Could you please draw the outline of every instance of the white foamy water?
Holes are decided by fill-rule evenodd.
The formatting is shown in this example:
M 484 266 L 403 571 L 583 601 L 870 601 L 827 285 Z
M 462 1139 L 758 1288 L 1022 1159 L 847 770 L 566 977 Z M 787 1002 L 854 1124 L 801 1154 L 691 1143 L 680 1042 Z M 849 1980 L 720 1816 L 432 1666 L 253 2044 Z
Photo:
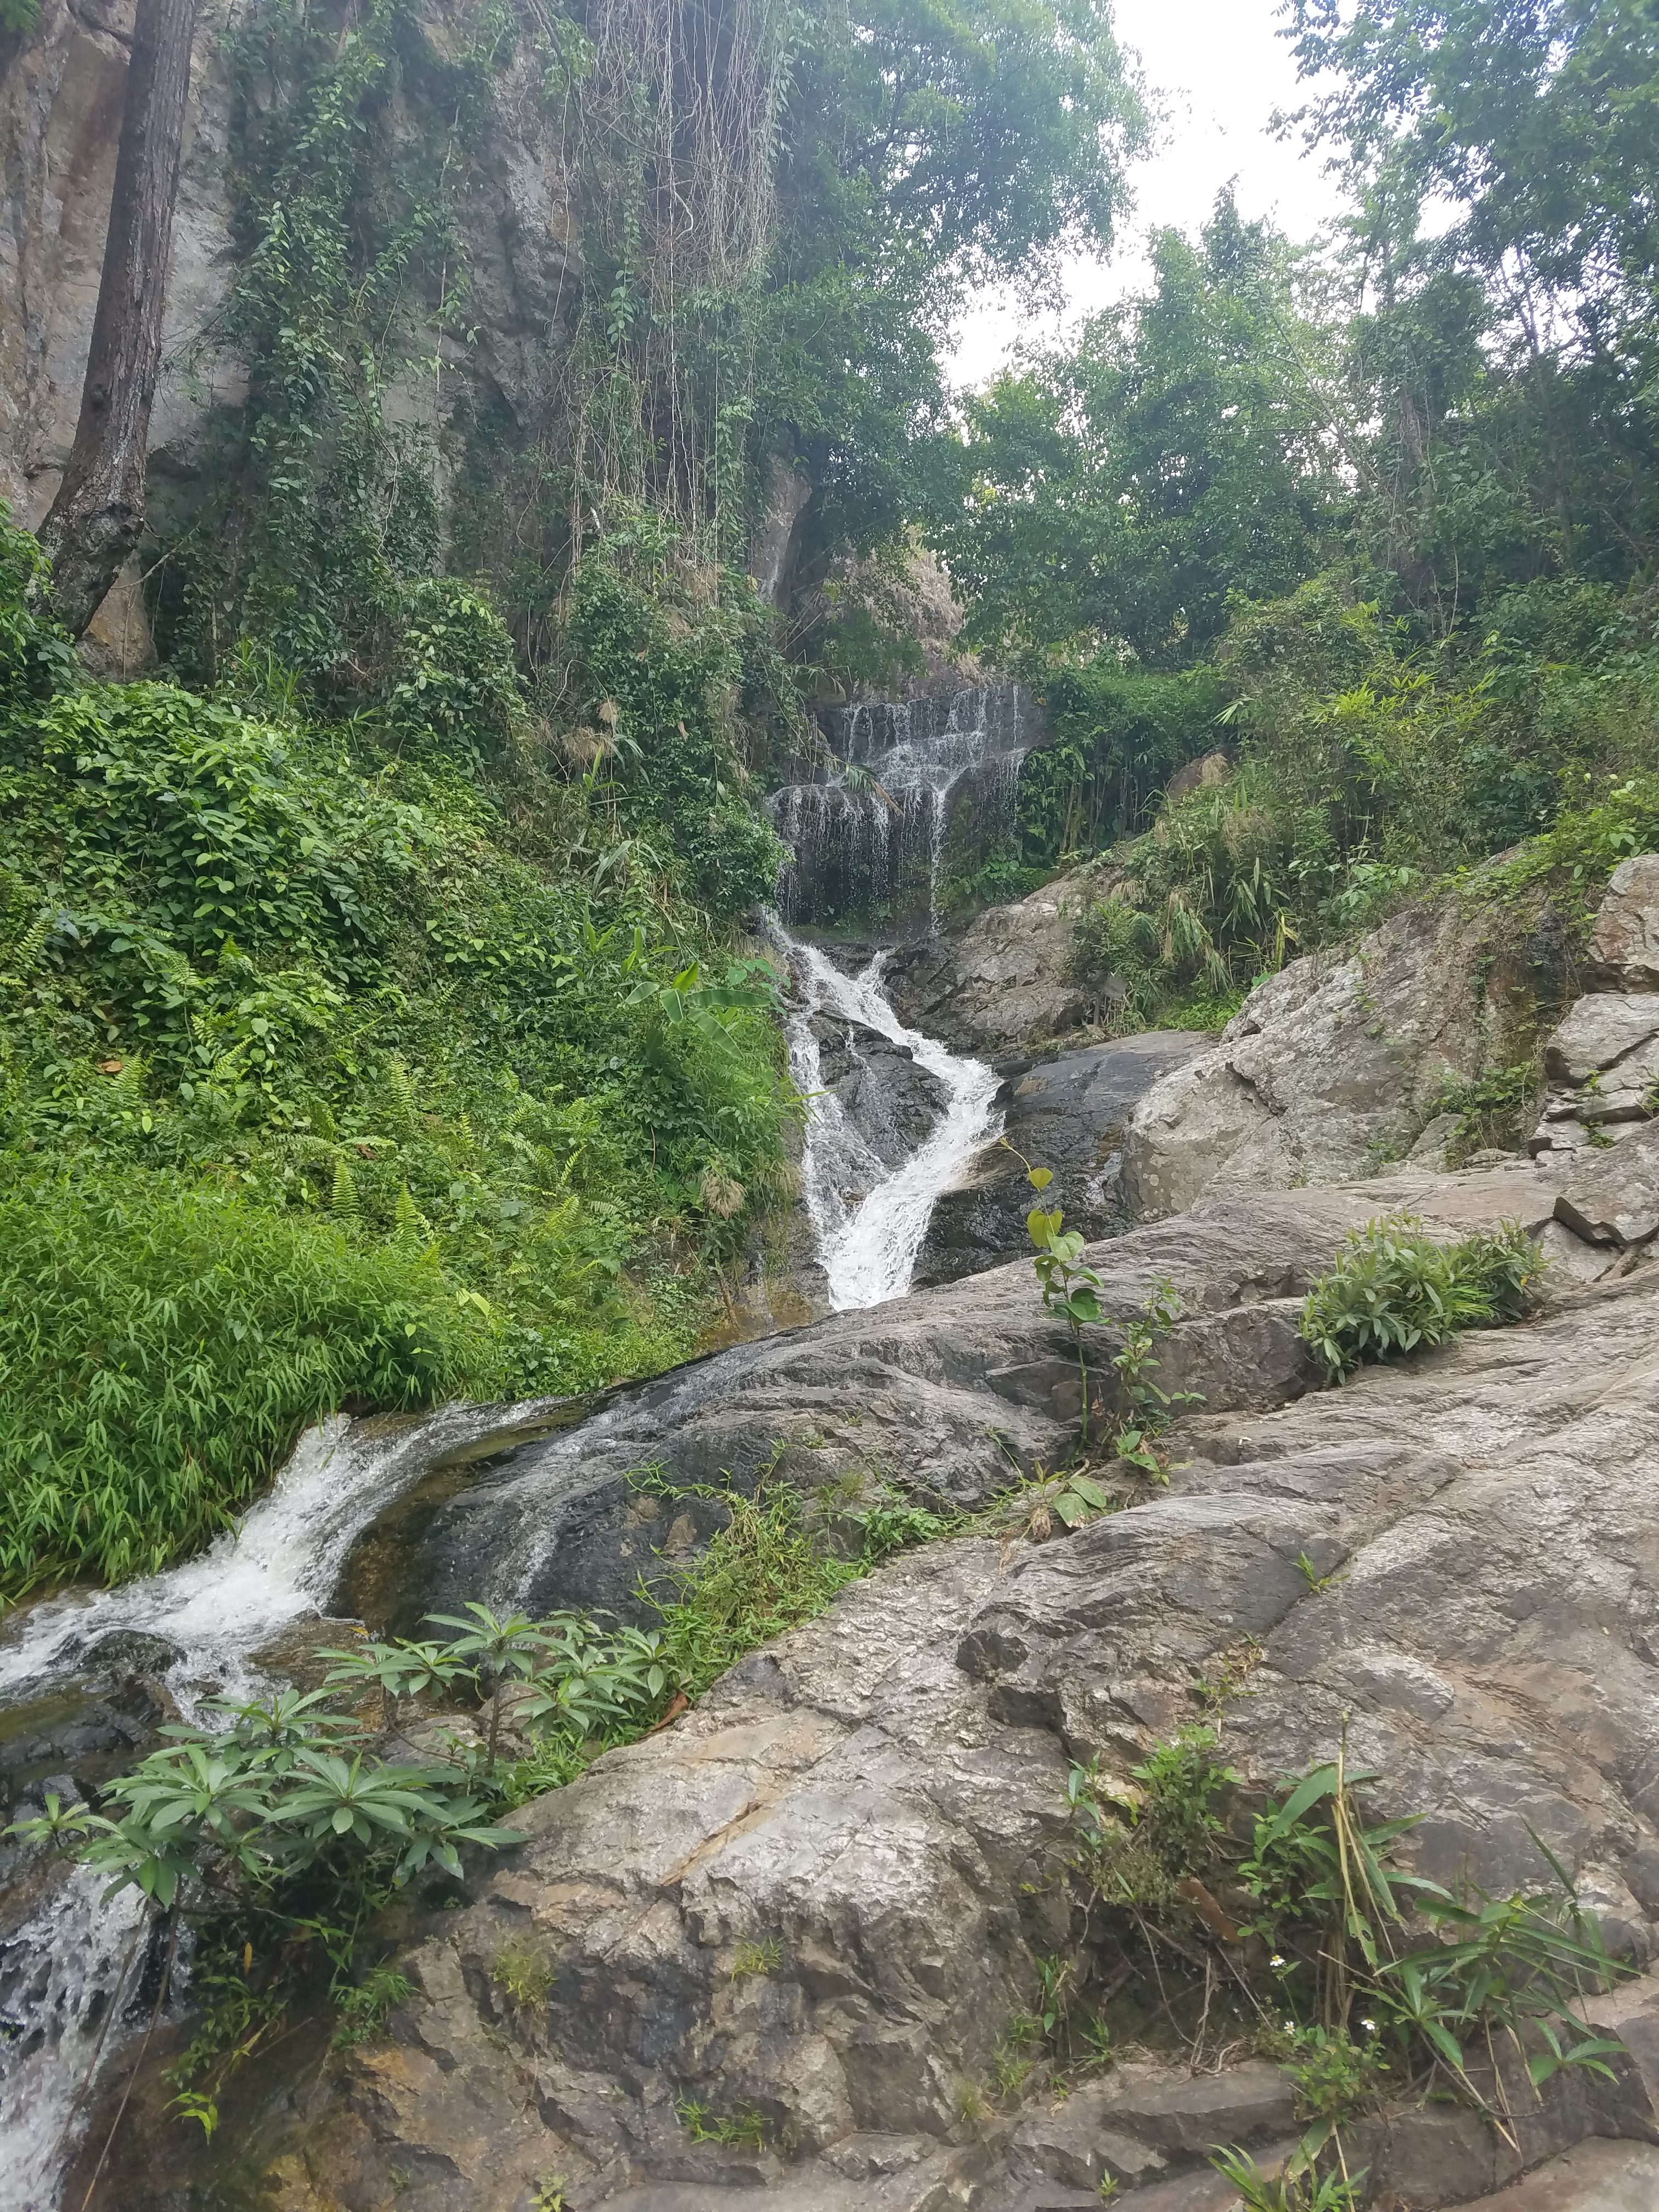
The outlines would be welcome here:
M 106 1900 L 106 1878 L 77 1866 L 35 1915 L 0 1943 L 0 2212 L 55 2212 L 63 2171 L 82 2132 L 97 2079 L 143 2021 L 139 1994 L 149 1907 L 138 1892 L 130 1888 Z
M 787 1020 L 792 1075 L 799 1091 L 810 1098 L 802 1160 L 803 1194 L 824 1270 L 831 1309 L 837 1311 L 872 1306 L 907 1292 L 935 1200 L 958 1181 L 978 1151 L 997 1135 L 1001 1121 L 994 1104 L 999 1078 L 985 1063 L 951 1054 L 943 1044 L 904 1026 L 880 985 L 885 954 L 879 952 L 857 976 L 846 976 L 817 947 L 798 943 L 778 931 L 798 985 L 798 999 Z M 823 1090 L 819 1042 L 811 1025 L 813 1017 L 861 1024 L 908 1050 L 946 1089 L 946 1108 L 925 1141 L 896 1168 L 887 1168 L 846 1115 L 836 1094 Z
M 184 1713 L 194 1716 L 209 1696 L 256 1696 L 265 1680 L 252 1656 L 297 1621 L 325 1616 L 353 1543 L 387 1506 L 449 1453 L 538 1433 L 557 1420 L 559 1401 L 502 1408 L 455 1405 L 416 1421 L 365 1425 L 334 1416 L 306 1432 L 270 1490 L 240 1525 L 195 1560 L 112 1590 L 77 1592 L 20 1611 L 0 1631 L 0 1702 L 13 1704 L 72 1681 L 105 1638 L 125 1632 L 162 1638 L 175 1650 L 164 1679 Z M 137 2002 L 147 1903 L 131 1888 L 105 1899 L 106 1880 L 76 1867 L 31 1918 L 0 1943 L 0 2212 L 58 2212 L 61 2180 L 112 2062 L 143 2026 L 147 2009 Z

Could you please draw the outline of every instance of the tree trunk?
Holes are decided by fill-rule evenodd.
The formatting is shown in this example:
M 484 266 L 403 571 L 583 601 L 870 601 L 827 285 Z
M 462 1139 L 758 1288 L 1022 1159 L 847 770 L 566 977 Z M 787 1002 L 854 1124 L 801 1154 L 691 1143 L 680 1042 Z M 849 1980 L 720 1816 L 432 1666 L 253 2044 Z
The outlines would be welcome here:
M 137 0 L 110 216 L 96 311 L 74 447 L 56 497 L 38 535 L 54 563 L 52 611 L 77 637 L 84 631 L 143 530 L 149 425 L 160 363 L 164 299 L 198 0 Z

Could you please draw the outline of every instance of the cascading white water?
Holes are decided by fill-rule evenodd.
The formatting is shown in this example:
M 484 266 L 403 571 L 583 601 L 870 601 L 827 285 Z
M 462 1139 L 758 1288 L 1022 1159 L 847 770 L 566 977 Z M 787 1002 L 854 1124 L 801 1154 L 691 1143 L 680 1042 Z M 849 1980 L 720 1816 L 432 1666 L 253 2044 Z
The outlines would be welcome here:
M 882 952 L 855 976 L 846 975 L 816 946 L 798 943 L 780 928 L 776 933 L 797 982 L 798 997 L 787 1022 L 792 1075 L 798 1089 L 809 1101 L 802 1164 L 804 1200 L 813 1228 L 833 1311 L 869 1307 L 907 1292 L 933 1205 L 1000 1126 L 994 1103 L 999 1078 L 982 1062 L 959 1056 L 902 1024 L 881 987 Z M 823 1085 L 820 1044 L 812 1023 L 823 1018 L 862 1024 L 903 1047 L 945 1087 L 945 1108 L 925 1140 L 897 1168 L 886 1168 L 846 1115 L 839 1098 Z
M 77 1867 L 33 1917 L 0 1944 L 0 2212 L 53 2212 L 61 2179 L 98 2077 L 140 2022 L 138 1995 L 149 1907 L 138 1891 L 129 1889 L 106 1899 L 107 1878 Z
M 112 1590 L 77 1593 L 23 1610 L 0 1630 L 0 1693 L 40 1695 L 74 1676 L 101 1639 L 124 1631 L 162 1638 L 176 1650 L 164 1679 L 183 1711 L 196 1714 L 208 1697 L 256 1695 L 262 1681 L 254 1654 L 295 1621 L 325 1615 L 353 1543 L 383 1510 L 450 1451 L 542 1432 L 562 1419 L 559 1401 L 543 1401 L 507 1408 L 454 1406 L 416 1422 L 354 1423 L 337 1416 L 306 1432 L 271 1488 L 240 1525 L 196 1560 Z M 101 2077 L 143 2021 L 134 2018 L 137 1952 L 148 1907 L 131 1889 L 105 1899 L 105 1881 L 77 1869 L 0 1948 L 0 2212 L 55 2212 L 61 2179 Z
M 837 923 L 925 915 L 930 935 L 940 929 L 940 869 L 962 788 L 973 788 L 971 820 L 982 856 L 1013 834 L 1021 763 L 1040 734 L 1028 696 L 1016 684 L 975 686 L 937 697 L 824 710 L 822 717 L 831 758 L 816 762 L 808 779 L 785 784 L 767 803 L 790 856 L 779 896 L 785 920 Z

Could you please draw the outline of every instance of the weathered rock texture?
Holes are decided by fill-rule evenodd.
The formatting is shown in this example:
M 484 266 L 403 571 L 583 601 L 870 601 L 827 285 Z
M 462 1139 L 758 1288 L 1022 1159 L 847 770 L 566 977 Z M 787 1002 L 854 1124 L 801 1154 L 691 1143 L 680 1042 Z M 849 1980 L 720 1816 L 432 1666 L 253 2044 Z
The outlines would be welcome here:
M 1577 1000 L 1544 1047 L 1546 1093 L 1541 1119 L 1529 1145 L 1534 1153 L 1587 1153 L 1627 1139 L 1650 1116 L 1659 1081 L 1659 855 L 1644 854 L 1627 860 L 1615 871 L 1596 918 L 1589 971 L 1596 988 Z
M 1205 1192 L 1243 1188 L 1283 1188 L 1363 1176 L 1411 1148 L 1450 1079 L 1470 1079 L 1518 1050 L 1537 1003 L 1559 987 L 1547 946 L 1526 947 L 1493 972 L 1486 918 L 1479 902 L 1452 899 L 1398 915 L 1347 953 L 1319 953 L 1298 958 L 1253 992 L 1214 1046 L 1159 1082 L 1132 1111 L 1125 1131 L 1123 1176 L 1130 1206 L 1142 1218 L 1179 1211 Z
M 848 1592 L 827 1616 L 742 1664 L 682 1720 L 526 1811 L 526 1844 L 478 1877 L 400 1960 L 414 1987 L 386 2039 L 298 2094 L 263 2200 L 285 2212 L 526 2212 L 556 2179 L 568 2204 L 679 2212 L 743 2203 L 786 2212 L 1084 2205 L 1108 2174 L 1146 2212 L 1192 2212 L 1229 2201 L 1204 2164 L 1210 2142 L 1246 2139 L 1268 2164 L 1294 2130 L 1284 2085 L 1263 2065 L 1198 2081 L 1152 2062 L 1114 2071 L 1067 2106 L 961 2118 L 961 2085 L 985 2076 L 1004 2025 L 1036 1992 L 1035 1954 L 1054 1947 L 1053 1869 L 1067 1761 L 1094 1757 L 1120 1774 L 1196 1710 L 1194 1683 L 1250 1635 L 1262 1656 L 1225 1718 L 1227 1755 L 1256 1784 L 1332 1754 L 1346 1725 L 1352 1759 L 1377 1770 L 1376 1809 L 1425 1813 L 1410 1848 L 1425 1872 L 1501 1890 L 1540 1875 L 1534 1831 L 1568 1864 L 1615 1942 L 1645 1965 L 1659 1912 L 1659 1272 L 1643 1268 L 1565 1297 L 1536 1322 L 1311 1395 L 1294 1362 L 1237 1359 L 1287 1333 L 1285 1298 L 1350 1223 L 1408 1199 L 1442 1234 L 1548 1206 L 1547 1179 L 1528 1170 L 1210 1202 L 1094 1251 L 1118 1305 L 1162 1269 L 1182 1282 L 1211 1399 L 1182 1428 L 1170 1490 L 1042 1547 L 963 1539 L 925 1548 Z M 991 1333 L 1011 1323 L 1019 1268 L 843 1318 L 726 1366 L 727 1390 L 686 1377 L 654 1401 L 659 1450 L 684 1470 L 798 1408 L 817 1437 L 878 1439 L 915 1469 L 955 1461 L 969 1404 L 1058 1436 L 1054 1392 L 1017 1387 L 991 1364 Z M 1613 2084 L 1572 2083 L 1520 2113 L 1517 2150 L 1456 2112 L 1401 2116 L 1366 2141 L 1377 2179 L 1417 2209 L 1474 2198 L 1589 2135 L 1659 2142 L 1659 1984 L 1638 1979 L 1596 2014 L 1624 2044 Z M 583 1474 L 543 1461 L 514 1477 L 519 1518 L 561 1547 L 560 1502 Z M 727 2117 L 757 2112 L 787 2153 L 691 2141 L 675 2100 Z M 628 1451 L 617 1421 L 592 1423 L 586 1462 Z M 1644 2169 L 1619 2143 L 1602 2163 L 1609 2189 Z
M 1157 1079 L 1200 1050 L 1205 1040 L 1192 1032 L 1147 1032 L 1033 1060 L 1022 1058 L 1009 1066 L 998 1097 L 1007 1145 L 993 1144 L 978 1154 L 961 1187 L 943 1193 L 934 1207 L 913 1278 L 917 1285 L 954 1280 L 1030 1249 L 1024 1218 L 1036 1200 L 1023 1161 L 1050 1170 L 1054 1178 L 1043 1202 L 1061 1206 L 1067 1224 L 1091 1240 L 1115 1234 L 1127 1224 L 1121 1170 L 1122 1126 L 1132 1106 Z
M 897 948 L 883 973 L 891 1000 L 907 1024 L 941 1038 L 955 1050 L 995 1056 L 1045 1044 L 1078 1031 L 1097 1012 L 1090 994 L 1070 973 L 1077 921 L 1103 894 L 1111 871 L 1100 862 L 1063 876 L 1017 903 L 989 908 L 963 927 Z

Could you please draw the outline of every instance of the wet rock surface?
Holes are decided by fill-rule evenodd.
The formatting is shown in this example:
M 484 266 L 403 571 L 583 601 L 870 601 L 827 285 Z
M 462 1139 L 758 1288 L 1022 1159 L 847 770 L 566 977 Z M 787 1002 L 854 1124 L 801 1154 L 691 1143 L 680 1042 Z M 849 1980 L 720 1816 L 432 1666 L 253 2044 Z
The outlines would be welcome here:
M 962 2118 L 962 2085 L 984 2080 L 1007 2019 L 1033 2002 L 1067 1763 L 1092 1757 L 1119 1775 L 1198 1710 L 1194 1684 L 1249 1635 L 1261 1656 L 1226 1716 L 1226 1755 L 1249 1782 L 1265 1784 L 1332 1753 L 1345 1729 L 1379 1813 L 1424 1812 L 1409 1850 L 1423 1872 L 1499 1891 L 1539 1877 L 1535 1832 L 1564 1859 L 1613 1941 L 1645 1966 L 1659 1910 L 1658 1563 L 1647 1533 L 1659 1516 L 1659 1268 L 1567 1291 L 1536 1321 L 1320 1392 L 1294 1361 L 1291 1297 L 1351 1222 L 1408 1201 L 1443 1235 L 1504 1217 L 1547 1220 L 1554 1188 L 1533 1169 L 1216 1200 L 1097 1249 L 1118 1305 L 1160 1271 L 1176 1277 L 1192 1314 L 1170 1346 L 1170 1376 L 1208 1389 L 1205 1410 L 1183 1422 L 1169 1491 L 1041 1547 L 969 1538 L 927 1547 L 845 1593 L 828 1615 L 740 1664 L 690 1714 L 521 1814 L 529 1838 L 399 1960 L 413 1986 L 388 2038 L 297 2093 L 261 2201 L 290 2212 L 525 2211 L 556 2177 L 568 2207 L 983 2208 L 1097 2203 L 1103 2174 L 1147 2212 L 1225 2205 L 1206 2147 L 1242 2137 L 1269 2166 L 1294 2131 L 1276 2069 L 1137 2061 L 1081 2087 L 1072 2103 Z M 899 1452 L 910 1479 L 963 1457 L 970 1411 L 1058 1438 L 1067 1420 L 1041 1332 L 992 1350 L 1032 1300 L 1022 1266 L 706 1364 L 653 1406 L 659 1445 L 686 1470 L 775 1426 L 789 1395 L 819 1438 Z M 1579 2136 L 1608 2136 L 1606 2188 L 1645 2172 L 1633 2150 L 1659 2141 L 1659 1984 L 1647 1975 L 1606 1999 L 1602 2030 L 1622 2045 L 1612 2084 L 1553 2090 L 1516 2124 L 1516 2148 L 1442 2111 L 1400 2115 L 1366 2147 L 1397 2204 L 1461 2204 L 1536 2166 L 1534 2189 L 1596 2166 Z M 642 1393 L 539 1447 L 486 1509 L 508 1536 L 496 1587 L 517 1586 L 524 1525 L 559 1552 L 558 1498 L 583 1478 L 562 1446 L 623 1457 Z M 759 2116 L 771 2148 L 694 2141 L 678 2114 L 689 2099 L 715 2116 Z M 507 1952 L 545 1968 L 544 1994 L 515 2004 L 500 1965 Z
M 1030 1265 L 1020 1261 L 876 1308 L 840 1314 L 770 1340 L 736 1346 L 655 1381 L 617 1392 L 583 1423 L 494 1459 L 469 1485 L 412 1501 L 393 1576 L 380 1569 L 379 1587 L 396 1586 L 398 1625 L 479 1596 L 536 1611 L 596 1605 L 635 1613 L 637 1578 L 686 1561 L 726 1516 L 719 1498 L 665 1498 L 660 1486 L 730 1485 L 746 1492 L 766 1468 L 808 1493 L 894 1491 L 936 1505 L 977 1506 L 1038 1458 L 1051 1465 L 1070 1447 L 1082 1405 L 1076 1354 L 1067 1328 L 1042 1309 Z M 1160 1350 L 1162 1387 L 1203 1389 L 1212 1407 L 1267 1404 L 1312 1386 L 1316 1372 L 1294 1328 L 1294 1305 L 1346 1227 L 1393 1205 L 1416 1204 L 1447 1224 L 1515 1215 L 1539 1226 L 1550 1218 L 1554 1192 L 1534 1170 L 1433 1180 L 1407 1177 L 1350 1190 L 1237 1196 L 1206 1202 L 1176 1224 L 1153 1224 L 1091 1250 L 1108 1312 L 1129 1319 L 1161 1278 L 1172 1282 L 1188 1313 Z M 333 1611 L 366 1611 L 356 1576 L 373 1544 L 366 1539 L 348 1566 Z M 1091 1364 L 1100 1368 L 1117 1334 L 1102 1330 Z
M 1036 1060 L 1019 1058 L 1007 1066 L 997 1101 L 1008 1144 L 1035 1165 L 1047 1166 L 1055 1177 L 1044 1199 L 1062 1207 L 1067 1223 L 1091 1240 L 1121 1232 L 1129 1221 L 1121 1175 L 1122 1124 L 1131 1107 L 1161 1075 L 1201 1050 L 1208 1040 L 1189 1031 L 1147 1032 Z M 916 1266 L 915 1282 L 922 1285 L 957 1279 L 1029 1249 L 1024 1218 L 1035 1198 L 1020 1158 L 1000 1145 L 981 1152 L 964 1185 L 945 1193 L 936 1204 Z
M 899 1166 L 924 1140 L 947 1103 L 945 1088 L 938 1078 L 917 1062 L 914 1051 L 865 1024 L 821 1014 L 812 1017 L 812 1028 L 819 1044 L 822 1083 L 839 1098 L 843 1112 L 879 1163 L 890 1169 Z

